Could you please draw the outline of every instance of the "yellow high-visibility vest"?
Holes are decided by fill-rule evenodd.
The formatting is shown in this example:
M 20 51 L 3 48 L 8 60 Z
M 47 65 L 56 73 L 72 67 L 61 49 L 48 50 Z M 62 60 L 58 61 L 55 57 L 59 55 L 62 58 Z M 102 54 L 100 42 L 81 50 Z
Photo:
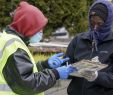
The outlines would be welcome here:
M 28 54 L 30 58 L 30 59 L 32 62 L 34 66 L 33 70 L 34 72 L 38 72 L 35 62 L 32 55 L 31 54 L 29 50 L 22 40 L 18 37 L 15 35 L 8 34 L 4 33 L 0 33 L 0 95 L 19 95 L 15 93 L 14 93 L 7 84 L 2 73 L 2 71 L 6 63 L 8 58 L 9 58 L 9 56 L 15 52 L 16 52 L 17 49 L 20 48 L 26 51 Z M 37 95 L 44 95 L 43 91 L 42 93 L 38 94 L 34 94 Z

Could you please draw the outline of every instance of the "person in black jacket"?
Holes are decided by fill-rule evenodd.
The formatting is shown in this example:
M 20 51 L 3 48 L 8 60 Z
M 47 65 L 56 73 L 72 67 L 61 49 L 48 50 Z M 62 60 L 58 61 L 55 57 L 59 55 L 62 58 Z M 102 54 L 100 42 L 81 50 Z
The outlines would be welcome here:
M 71 65 L 67 66 L 62 66 L 60 67 L 61 64 L 69 60 L 69 58 L 61 58 L 63 55 L 63 53 L 59 53 L 55 55 L 54 55 L 44 62 L 37 62 L 35 66 L 35 64 L 34 60 L 27 46 L 30 43 L 35 43 L 40 41 L 42 37 L 42 32 L 48 21 L 47 19 L 39 9 L 32 5 L 24 1 L 21 1 L 19 5 L 15 11 L 13 15 L 13 20 L 11 24 L 6 27 L 5 32 L 1 33 L 0 34 L 0 42 L 1 40 L 0 49 L 0 95 L 44 95 L 44 91 L 50 88 L 55 84 L 58 79 L 67 79 L 68 75 L 75 70 Z
M 113 4 L 106 0 L 96 0 L 92 5 L 90 8 L 89 13 L 89 28 L 88 32 L 81 33 L 77 34 L 74 38 L 70 43 L 68 47 L 66 52 L 66 56 L 69 56 L 70 59 L 69 62 L 71 64 L 75 63 L 84 59 L 93 61 L 100 62 L 103 64 L 108 64 L 108 67 L 105 68 L 99 71 L 96 71 L 88 70 L 89 73 L 86 73 L 87 71 L 83 73 L 83 77 L 82 78 L 73 76 L 68 77 L 72 79 L 67 89 L 67 91 L 68 95 L 113 95 L 113 63 L 112 59 L 113 57 L 109 57 L 112 55 L 113 51 L 113 33 L 112 29 L 113 17 Z M 88 76 L 90 77 L 85 77 Z

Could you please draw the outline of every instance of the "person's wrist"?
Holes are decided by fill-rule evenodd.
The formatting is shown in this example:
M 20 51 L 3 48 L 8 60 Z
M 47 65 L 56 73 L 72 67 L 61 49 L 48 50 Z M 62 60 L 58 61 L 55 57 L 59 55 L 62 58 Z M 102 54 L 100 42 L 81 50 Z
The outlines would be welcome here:
M 54 74 L 56 78 L 57 81 L 60 77 L 59 72 L 58 73 L 57 69 L 52 69 L 52 71 Z
M 48 68 L 51 69 L 51 67 L 49 65 L 48 60 L 44 60 L 46 61 L 42 61 L 42 65 L 44 68 Z

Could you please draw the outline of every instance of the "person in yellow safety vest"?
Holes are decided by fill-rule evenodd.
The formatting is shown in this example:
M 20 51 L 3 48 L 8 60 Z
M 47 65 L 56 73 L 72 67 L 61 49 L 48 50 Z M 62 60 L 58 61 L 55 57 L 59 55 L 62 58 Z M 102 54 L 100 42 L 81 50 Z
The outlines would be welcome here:
M 47 19 L 39 9 L 32 5 L 24 1 L 21 1 L 15 12 L 13 16 L 13 20 L 11 24 L 10 24 L 5 28 L 5 32 L 1 33 L 0 34 L 0 95 L 44 95 L 44 91 L 50 88 L 55 84 L 58 79 L 67 79 L 70 73 L 74 72 L 76 70 L 71 65 L 63 66 L 60 65 L 69 60 L 69 57 L 63 58 L 62 59 L 63 53 L 59 53 L 54 55 L 47 60 L 42 62 L 38 62 L 35 64 L 34 60 L 27 46 L 30 43 L 36 43 L 36 42 L 41 40 L 42 36 L 42 31 L 46 25 L 48 21 Z

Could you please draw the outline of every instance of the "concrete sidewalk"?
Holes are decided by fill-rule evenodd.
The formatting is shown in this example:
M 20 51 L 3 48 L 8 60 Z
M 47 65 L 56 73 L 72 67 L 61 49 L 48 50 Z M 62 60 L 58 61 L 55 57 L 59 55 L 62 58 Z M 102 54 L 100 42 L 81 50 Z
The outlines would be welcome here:
M 67 86 L 68 86 L 70 81 L 68 80 L 60 80 L 58 81 L 57 81 L 56 85 L 50 89 L 45 92 L 45 95 L 67 95 Z

